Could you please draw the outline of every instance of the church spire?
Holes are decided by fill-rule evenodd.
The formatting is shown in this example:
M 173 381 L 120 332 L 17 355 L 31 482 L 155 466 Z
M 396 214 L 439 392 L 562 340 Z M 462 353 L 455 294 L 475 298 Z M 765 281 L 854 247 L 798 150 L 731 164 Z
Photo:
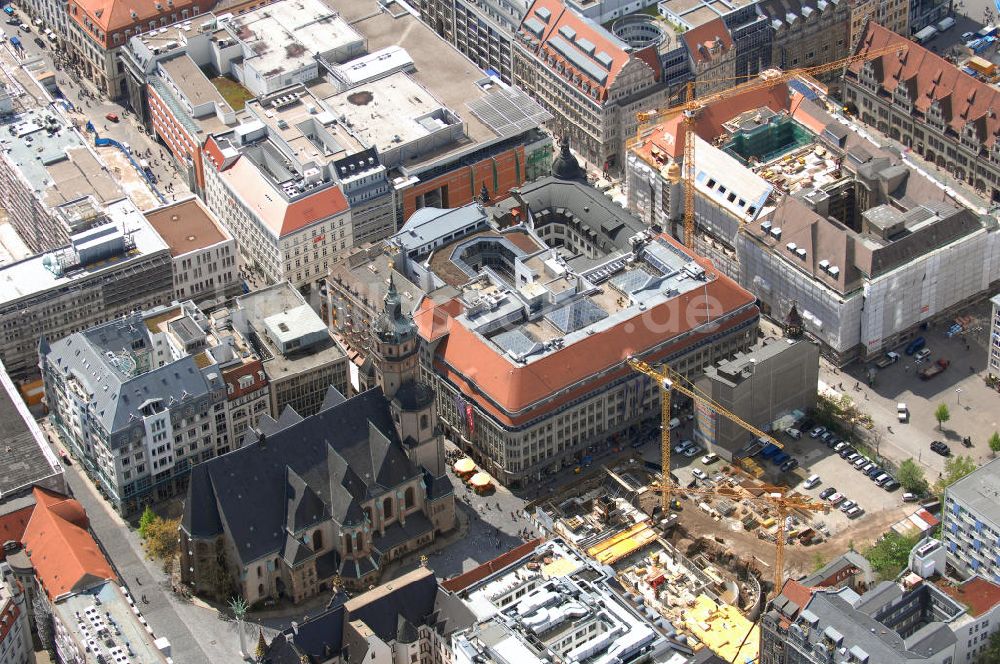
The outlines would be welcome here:
M 414 336 L 416 332 L 416 328 L 411 317 L 403 313 L 400 295 L 395 285 L 393 277 L 390 273 L 386 294 L 384 298 L 382 311 L 374 321 L 374 331 L 380 340 L 387 343 L 400 343 Z

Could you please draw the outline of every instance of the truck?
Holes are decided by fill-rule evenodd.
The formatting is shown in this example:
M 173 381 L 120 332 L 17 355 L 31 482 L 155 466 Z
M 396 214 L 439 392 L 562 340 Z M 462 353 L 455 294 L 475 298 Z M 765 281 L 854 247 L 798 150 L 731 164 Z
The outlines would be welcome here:
M 939 359 L 938 361 L 921 370 L 919 376 L 921 380 L 928 380 L 943 372 L 949 366 L 950 362 L 945 359 Z
M 950 29 L 955 26 L 956 22 L 953 17 L 947 17 L 939 21 L 936 26 L 938 31 L 942 33 Z
M 900 357 L 898 353 L 890 351 L 888 352 L 881 358 L 875 363 L 878 368 L 882 369 L 886 368 L 891 365 L 898 361 Z
M 918 44 L 922 44 L 933 38 L 937 34 L 938 30 L 935 26 L 927 26 L 914 34 L 913 38 Z

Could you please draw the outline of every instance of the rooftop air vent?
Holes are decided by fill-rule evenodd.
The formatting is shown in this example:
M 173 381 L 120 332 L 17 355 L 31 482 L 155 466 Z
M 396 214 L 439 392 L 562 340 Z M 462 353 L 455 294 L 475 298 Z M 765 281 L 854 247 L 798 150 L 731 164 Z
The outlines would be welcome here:
M 824 259 L 820 261 L 818 265 L 823 271 L 827 271 L 829 267 L 829 261 Z
M 761 228 L 766 234 L 770 230 L 772 225 L 771 221 L 768 220 L 761 223 Z
M 795 252 L 797 248 L 797 244 L 793 242 L 789 242 L 786 246 L 787 249 L 791 252 Z
M 770 235 L 776 239 L 780 239 L 781 235 L 781 228 L 773 228 L 771 229 L 770 230 Z
M 807 254 L 807 252 L 805 248 L 799 247 L 795 252 L 800 259 L 805 259 Z
M 836 266 L 831 266 L 828 271 L 829 273 L 832 277 L 836 277 L 838 276 L 840 272 L 840 268 Z

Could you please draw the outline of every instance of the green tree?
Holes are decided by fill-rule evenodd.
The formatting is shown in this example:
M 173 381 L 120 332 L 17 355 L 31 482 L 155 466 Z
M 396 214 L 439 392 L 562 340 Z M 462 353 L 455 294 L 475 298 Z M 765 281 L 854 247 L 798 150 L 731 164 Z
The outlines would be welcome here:
M 977 664 L 995 664 L 1000 661 L 1000 631 L 993 633 L 990 637 L 986 648 L 980 654 L 977 660 Z
M 948 406 L 942 402 L 937 408 L 934 415 L 938 423 L 939 432 L 942 429 L 942 425 L 950 420 L 950 412 Z
M 943 495 L 946 488 L 976 470 L 977 465 L 974 459 L 970 456 L 955 456 L 946 459 L 943 473 L 935 486 L 935 491 L 943 500 Z
M 911 459 L 906 459 L 900 464 L 897 475 L 897 479 L 906 491 L 918 494 L 926 493 L 928 487 L 928 483 L 924 475 L 923 469 L 919 467 L 915 461 Z
M 908 537 L 894 531 L 890 531 L 863 554 L 871 564 L 874 571 L 884 580 L 890 580 L 896 578 L 906 565 L 910 552 L 920 539 L 920 534 Z
M 144 510 L 140 518 L 138 530 L 141 538 L 146 539 L 150 525 L 157 519 L 157 515 L 153 511 L 149 505 L 147 505 Z
M 994 431 L 988 440 L 988 444 L 991 451 L 994 458 L 999 451 L 1000 453 L 1000 432 Z
M 178 547 L 178 535 L 179 519 L 164 519 L 157 517 L 148 525 L 145 540 L 147 551 L 151 558 L 166 561 L 173 557 Z

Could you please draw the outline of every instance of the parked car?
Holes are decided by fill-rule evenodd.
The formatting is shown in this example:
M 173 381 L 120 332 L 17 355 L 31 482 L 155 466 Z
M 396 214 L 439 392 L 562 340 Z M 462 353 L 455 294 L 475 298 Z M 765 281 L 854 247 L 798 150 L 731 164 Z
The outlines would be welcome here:
M 819 493 L 819 498 L 824 500 L 828 498 L 832 495 L 836 493 L 836 488 L 831 486 L 823 490 Z
M 834 451 L 839 453 L 839 452 L 848 447 L 849 444 L 845 441 L 840 441 L 833 447 Z
M 700 446 L 696 444 L 691 444 L 685 451 L 684 449 L 683 455 L 687 458 L 692 458 L 704 451 Z
M 928 358 L 931 354 L 931 350 L 925 347 L 919 351 L 915 354 L 915 362 L 922 362 Z
M 816 486 L 821 483 L 821 479 L 819 475 L 814 474 L 805 480 L 804 485 L 805 489 L 810 489 Z
M 828 430 L 820 436 L 819 440 L 825 443 L 834 438 L 835 434 L 831 431 Z
M 858 517 L 862 515 L 865 511 L 861 507 L 856 505 L 847 511 L 846 514 L 849 518 L 853 519 Z
M 787 461 L 780 466 L 780 470 L 783 472 L 788 472 L 795 469 L 799 466 L 799 460 L 792 458 Z
M 777 465 L 782 465 L 791 458 L 790 455 L 784 452 L 782 452 L 772 457 L 771 461 Z
M 859 469 L 863 474 L 867 475 L 872 469 L 876 468 L 876 464 L 869 462 L 863 466 Z
M 848 462 L 853 464 L 857 459 L 861 458 L 859 454 L 856 452 L 852 452 L 845 457 L 844 457 Z
M 907 503 L 912 502 L 916 502 L 919 500 L 919 496 L 917 494 L 910 492 L 905 492 L 902 497 L 902 501 Z
M 841 449 L 839 453 L 840 456 L 845 459 L 852 460 L 851 455 L 857 453 L 855 449 L 849 445 Z
M 882 488 L 887 491 L 890 492 L 897 490 L 901 486 L 899 482 L 892 477 L 889 481 L 882 485 Z
M 899 402 L 897 405 L 897 418 L 900 423 L 904 423 L 908 422 L 909 417 L 909 413 L 908 409 L 907 404 L 903 402 Z
M 809 436 L 814 439 L 818 438 L 826 432 L 826 428 L 822 426 L 817 426 L 809 432 Z
M 884 488 L 887 483 L 891 482 L 896 480 L 890 475 L 886 474 L 884 478 L 876 481 L 876 485 Z
M 918 375 L 921 380 L 929 380 L 947 369 L 950 364 L 949 360 L 942 358 L 931 364 L 920 371 Z
M 796 428 L 803 432 L 807 432 L 814 428 L 814 420 L 806 418 L 796 425 Z
M 857 505 L 856 501 L 850 500 L 846 500 L 838 507 L 842 512 L 846 512 Z
M 673 448 L 674 453 L 678 454 L 682 454 L 693 442 L 689 440 L 683 440 Z
M 935 440 L 930 445 L 930 449 L 939 455 L 947 457 L 951 455 L 950 447 L 942 441 Z
M 871 463 L 869 459 L 863 456 L 861 456 L 853 462 L 855 468 L 859 469 L 868 464 Z
M 876 466 L 867 472 L 866 473 L 870 478 L 874 478 L 883 473 L 885 471 L 880 467 L 876 465 Z
M 799 440 L 801 437 L 801 431 L 795 428 L 788 428 L 785 432 L 789 437 L 795 440 Z
M 825 443 L 827 447 L 832 449 L 836 447 L 836 445 L 843 442 L 847 443 L 841 439 L 836 437 L 832 437 Z
M 847 497 L 839 493 L 835 493 L 827 499 L 832 506 L 836 507 L 840 505 Z
M 880 485 L 881 482 L 887 481 L 889 477 L 888 473 L 884 472 L 870 479 L 877 484 Z
M 110 112 L 105 115 L 106 119 L 112 122 L 118 123 L 117 122 L 119 121 L 119 117 L 116 113 Z
M 961 34 L 961 39 L 963 43 L 966 43 L 973 39 L 976 36 L 974 32 L 968 31 Z
M 912 356 L 924 347 L 927 341 L 922 337 L 918 337 L 910 342 L 907 346 L 904 352 L 908 355 Z
M 41 49 L 45 49 L 47 46 L 46 42 L 40 37 L 35 37 L 33 40 L 36 45 Z
M 715 453 L 709 453 L 701 458 L 701 462 L 706 465 L 711 465 L 719 460 L 719 456 Z
M 692 475 L 698 479 L 703 481 L 707 479 L 709 475 L 702 470 L 698 468 L 694 468 L 692 471 Z

